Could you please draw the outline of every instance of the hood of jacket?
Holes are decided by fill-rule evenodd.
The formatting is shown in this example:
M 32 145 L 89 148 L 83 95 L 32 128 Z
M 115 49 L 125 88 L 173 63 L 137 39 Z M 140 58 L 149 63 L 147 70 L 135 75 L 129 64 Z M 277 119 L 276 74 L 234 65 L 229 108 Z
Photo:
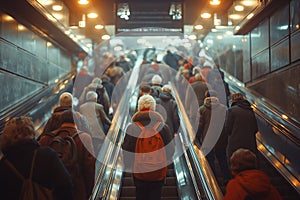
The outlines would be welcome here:
M 268 193 L 272 191 L 272 187 L 273 187 L 268 176 L 264 173 L 262 171 L 256 170 L 245 170 L 247 171 L 240 172 L 240 173 L 236 175 L 235 180 L 241 185 L 243 189 L 247 189 L 246 190 L 251 196 L 259 198 L 259 197 L 267 195 Z
M 161 97 L 159 98 L 163 101 L 168 101 L 172 99 L 173 98 L 171 94 L 167 92 L 161 92 L 159 97 Z
M 252 110 L 251 105 L 247 100 L 239 100 L 237 101 L 232 103 L 231 107 L 236 105 L 242 108 Z
M 63 112 L 67 110 L 71 110 L 73 108 L 70 106 L 59 106 L 55 108 L 53 112 L 56 113 L 58 113 Z
M 164 122 L 163 118 L 158 112 L 152 111 L 139 111 L 132 117 L 132 121 L 135 122 L 139 121 L 140 122 L 145 126 L 148 125 L 153 126 L 157 121 Z

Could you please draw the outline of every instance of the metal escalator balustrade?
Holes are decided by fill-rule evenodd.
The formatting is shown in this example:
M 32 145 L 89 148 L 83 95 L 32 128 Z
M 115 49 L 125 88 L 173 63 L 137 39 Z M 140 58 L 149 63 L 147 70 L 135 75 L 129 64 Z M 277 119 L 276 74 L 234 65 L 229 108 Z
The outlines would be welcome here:
M 231 91 L 236 92 L 240 92 L 244 94 L 249 102 L 250 102 L 256 115 L 259 128 L 259 132 L 256 134 L 256 138 L 258 149 L 264 157 L 270 163 L 270 167 L 274 167 L 289 183 L 298 192 L 298 196 L 300 196 L 300 182 L 299 178 L 300 172 L 300 163 L 298 157 L 300 150 L 300 137 L 299 139 L 300 128 L 291 121 L 288 121 L 286 115 L 278 108 L 270 102 L 268 102 L 261 96 L 254 91 L 251 90 L 234 78 L 225 73 L 226 80 L 230 87 Z M 279 191 L 283 184 L 277 184 Z M 291 191 L 288 193 L 295 193 Z M 288 194 L 281 194 L 285 196 Z M 285 199 L 289 199 L 287 196 Z

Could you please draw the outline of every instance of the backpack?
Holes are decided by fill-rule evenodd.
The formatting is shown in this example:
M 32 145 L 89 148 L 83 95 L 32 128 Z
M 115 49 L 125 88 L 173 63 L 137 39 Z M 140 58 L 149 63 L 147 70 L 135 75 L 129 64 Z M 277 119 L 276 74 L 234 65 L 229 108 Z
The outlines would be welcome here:
M 139 122 L 135 122 L 142 130 L 136 141 L 135 155 L 134 164 L 134 177 L 141 180 L 150 181 L 156 181 L 163 180 L 166 176 L 168 168 L 167 167 L 166 153 L 164 148 L 165 144 L 161 136 L 157 130 L 161 122 L 157 122 L 153 127 L 145 127 Z
M 76 133 L 72 135 L 69 130 L 63 129 L 59 129 L 57 130 L 56 130 L 51 133 L 46 133 L 45 135 L 52 137 L 52 140 L 48 146 L 55 150 L 58 156 L 71 175 L 77 176 L 79 173 L 78 155 L 77 146 L 75 142 L 73 139 L 79 135 L 76 131 Z
M 31 165 L 29 178 L 27 179 L 14 167 L 12 163 L 11 163 L 6 159 L 4 159 L 4 163 L 6 163 L 11 169 L 23 182 L 21 190 L 19 199 L 22 200 L 54 200 L 54 196 L 52 191 L 49 189 L 32 180 L 33 170 L 34 168 L 37 151 L 35 149 Z

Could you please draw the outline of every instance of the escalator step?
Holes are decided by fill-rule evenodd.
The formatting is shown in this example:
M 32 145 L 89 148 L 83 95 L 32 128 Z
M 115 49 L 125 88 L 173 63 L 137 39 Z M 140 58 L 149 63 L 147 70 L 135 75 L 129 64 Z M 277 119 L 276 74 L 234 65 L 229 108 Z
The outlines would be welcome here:
M 121 190 L 121 192 L 120 196 L 123 197 L 135 197 L 136 190 L 135 186 L 128 186 L 124 187 L 124 185 Z
M 162 197 L 167 198 L 178 198 L 177 187 L 178 186 L 163 186 L 162 195 Z M 124 187 L 123 185 L 120 196 L 123 198 L 131 197 L 135 197 L 135 186 L 128 186 Z
M 127 186 L 134 186 L 134 182 L 132 177 L 131 176 L 129 177 L 123 177 L 122 181 L 122 185 L 126 187 Z
M 162 196 L 165 197 L 178 197 L 177 186 L 163 186 Z
M 177 184 L 176 177 L 167 177 L 166 180 L 166 184 L 164 185 L 171 186 L 177 186 Z

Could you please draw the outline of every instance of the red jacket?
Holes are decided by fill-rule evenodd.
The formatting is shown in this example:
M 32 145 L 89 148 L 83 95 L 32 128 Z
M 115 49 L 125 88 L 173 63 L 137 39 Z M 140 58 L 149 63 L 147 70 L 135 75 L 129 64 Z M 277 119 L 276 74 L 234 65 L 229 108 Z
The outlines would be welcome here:
M 250 195 L 253 199 L 260 200 L 280 200 L 282 199 L 280 195 L 276 189 L 271 183 L 268 176 L 263 172 L 258 170 L 247 170 L 237 174 L 234 178 L 235 179 L 230 180 L 226 187 L 226 193 L 224 199 L 225 200 L 244 200 L 246 196 Z

